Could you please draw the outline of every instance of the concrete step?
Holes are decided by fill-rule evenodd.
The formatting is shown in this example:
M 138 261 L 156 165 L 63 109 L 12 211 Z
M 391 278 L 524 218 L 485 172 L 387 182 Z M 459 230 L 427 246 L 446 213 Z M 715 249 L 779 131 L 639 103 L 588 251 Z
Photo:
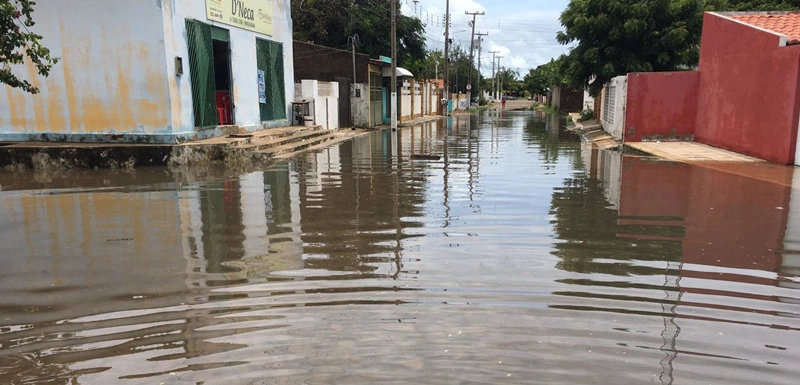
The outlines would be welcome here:
M 306 126 L 295 126 L 291 127 L 287 127 L 263 130 L 250 133 L 232 135 L 227 137 L 229 145 L 234 147 L 245 146 L 256 143 L 259 143 L 269 141 L 276 139 L 283 138 L 321 129 L 321 126 L 304 127 Z
M 252 151 L 253 154 L 262 157 L 266 156 L 270 158 L 274 158 L 289 153 L 301 152 L 313 146 L 319 145 L 333 139 L 337 138 L 336 133 L 324 131 L 324 135 L 314 136 L 309 139 L 301 141 L 295 141 L 281 145 L 268 147 L 264 149 L 256 151 Z
M 325 135 L 329 132 L 326 130 L 316 129 L 314 130 L 305 130 L 288 135 L 272 136 L 253 138 L 252 137 L 250 143 L 231 146 L 231 148 L 236 150 L 252 152 L 264 150 L 272 147 L 276 147 L 296 142 L 301 142 L 310 140 L 316 137 Z
M 321 150 L 352 139 L 352 136 L 339 136 L 324 142 L 317 143 L 309 146 L 303 149 L 296 151 L 288 152 L 277 155 L 274 156 L 274 159 L 287 159 L 292 158 L 302 153 L 316 151 Z

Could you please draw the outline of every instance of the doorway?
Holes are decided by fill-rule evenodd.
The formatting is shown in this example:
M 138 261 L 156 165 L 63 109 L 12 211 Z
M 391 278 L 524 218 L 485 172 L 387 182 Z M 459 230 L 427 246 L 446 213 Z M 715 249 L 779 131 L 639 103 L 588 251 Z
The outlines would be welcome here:
M 186 19 L 186 25 L 189 49 L 189 68 L 190 72 L 194 118 L 194 126 L 198 128 L 235 124 L 235 107 L 232 97 L 233 88 L 229 31 L 225 29 L 217 27 L 196 20 Z
M 215 92 L 216 108 L 220 125 L 230 125 L 234 124 L 233 112 L 232 93 L 231 51 L 228 30 L 213 26 L 212 31 L 213 59 L 215 79 Z
M 353 126 L 351 117 L 352 113 L 351 108 L 352 101 L 351 88 L 351 79 L 349 78 L 336 77 L 335 79 L 339 86 L 339 99 L 338 106 L 339 128 L 348 128 Z

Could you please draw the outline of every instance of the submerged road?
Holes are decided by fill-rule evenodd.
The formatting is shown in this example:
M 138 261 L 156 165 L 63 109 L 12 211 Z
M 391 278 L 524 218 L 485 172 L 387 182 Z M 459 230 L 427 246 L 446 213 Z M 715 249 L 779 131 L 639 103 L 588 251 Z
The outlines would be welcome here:
M 377 132 L 261 170 L 140 168 L 133 172 L 90 170 L 47 173 L 0 173 L 0 384 L 252 384 L 327 383 L 470 384 L 530 383 L 553 384 L 795 384 L 800 375 L 796 362 L 800 339 L 800 205 L 797 188 L 741 173 L 597 150 L 565 131 L 559 118 L 532 111 L 489 111 L 393 132 Z

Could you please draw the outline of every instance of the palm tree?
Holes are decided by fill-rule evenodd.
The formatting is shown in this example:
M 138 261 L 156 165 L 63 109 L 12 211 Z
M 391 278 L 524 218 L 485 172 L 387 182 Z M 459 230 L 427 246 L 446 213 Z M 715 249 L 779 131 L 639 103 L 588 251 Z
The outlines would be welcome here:
M 508 89 L 510 84 L 516 82 L 519 75 L 517 72 L 507 68 L 501 69 L 497 72 L 497 78 L 500 83 L 501 90 L 504 91 Z

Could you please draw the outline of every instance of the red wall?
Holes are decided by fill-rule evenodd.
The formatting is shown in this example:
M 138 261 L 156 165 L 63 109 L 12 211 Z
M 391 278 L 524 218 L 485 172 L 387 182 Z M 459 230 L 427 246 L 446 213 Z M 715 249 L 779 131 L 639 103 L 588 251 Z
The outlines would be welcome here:
M 701 48 L 698 103 L 695 136 L 696 141 L 783 164 L 793 164 L 798 124 L 800 90 L 798 84 L 800 69 L 800 46 L 779 47 L 779 36 L 707 13 L 704 18 Z
M 697 109 L 699 76 L 698 72 L 677 72 L 631 73 L 628 76 L 628 88 L 625 124 L 625 142 L 640 142 L 644 140 L 657 140 L 672 139 L 691 140 L 690 136 L 694 134 Z

